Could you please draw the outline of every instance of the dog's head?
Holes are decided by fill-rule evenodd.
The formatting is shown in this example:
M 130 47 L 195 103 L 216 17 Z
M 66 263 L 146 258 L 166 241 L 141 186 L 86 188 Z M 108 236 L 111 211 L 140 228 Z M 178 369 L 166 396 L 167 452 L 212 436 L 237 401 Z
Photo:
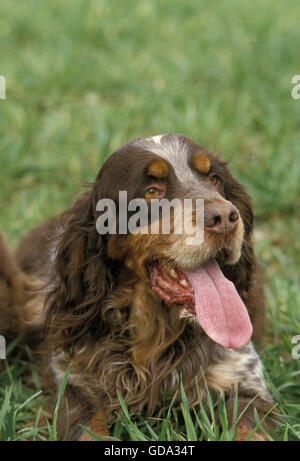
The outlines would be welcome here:
M 202 327 L 212 339 L 227 347 L 239 347 L 251 333 L 246 310 L 234 289 L 223 275 L 220 269 L 234 282 L 241 296 L 246 300 L 250 277 L 252 252 L 250 241 L 253 217 L 249 198 L 244 188 L 233 177 L 225 164 L 198 144 L 183 136 L 175 134 L 168 134 L 147 138 L 138 138 L 129 142 L 110 155 L 99 172 L 91 190 L 79 198 L 72 209 L 68 211 L 65 227 L 58 244 L 56 261 L 57 277 L 56 287 L 50 297 L 51 304 L 48 310 L 48 321 L 62 330 L 65 344 L 76 340 L 88 332 L 95 323 L 103 302 L 123 279 L 142 281 L 153 295 L 165 304 L 175 306 L 180 317 L 191 316 L 198 319 Z M 231 342 L 228 331 L 223 335 L 222 329 L 232 316 L 235 329 L 241 330 Z M 184 224 L 190 220 L 192 227 Z

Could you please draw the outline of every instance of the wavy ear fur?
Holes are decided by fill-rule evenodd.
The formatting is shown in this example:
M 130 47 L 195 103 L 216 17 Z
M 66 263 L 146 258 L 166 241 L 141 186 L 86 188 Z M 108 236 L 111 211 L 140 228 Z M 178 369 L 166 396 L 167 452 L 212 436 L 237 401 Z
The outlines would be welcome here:
M 261 343 L 262 337 L 264 332 L 265 318 L 265 301 L 263 283 L 263 278 L 254 253 L 252 242 L 253 220 L 253 214 L 251 200 L 244 187 L 235 180 L 226 168 L 228 177 L 225 183 L 225 190 L 226 198 L 232 202 L 238 209 L 242 218 L 244 225 L 244 240 L 240 259 L 234 266 L 226 265 L 223 270 L 226 277 L 234 283 L 239 293 L 248 309 L 253 324 L 254 330 L 253 338 L 256 343 Z
M 230 266 L 225 266 L 226 276 L 232 280 L 243 298 L 247 297 L 247 293 L 249 290 L 253 272 L 255 269 L 255 258 L 252 245 L 253 215 L 251 201 L 244 187 L 237 182 L 231 175 L 227 169 L 227 173 L 230 177 L 225 181 L 225 190 L 226 198 L 235 205 L 238 209 L 242 218 L 244 226 L 244 240 L 242 248 L 241 256 L 237 264 Z
M 46 324 L 46 332 L 50 345 L 55 348 L 67 350 L 71 353 L 75 345 L 83 337 L 92 336 L 96 339 L 105 326 L 101 317 L 101 307 L 113 284 L 113 279 L 109 263 L 106 257 L 106 247 L 105 236 L 99 235 L 96 229 L 96 204 L 100 197 L 100 188 L 99 183 L 95 183 L 92 189 L 79 197 L 74 206 L 63 215 L 64 231 L 57 237 L 56 248 L 55 274 L 54 285 L 47 299 Z

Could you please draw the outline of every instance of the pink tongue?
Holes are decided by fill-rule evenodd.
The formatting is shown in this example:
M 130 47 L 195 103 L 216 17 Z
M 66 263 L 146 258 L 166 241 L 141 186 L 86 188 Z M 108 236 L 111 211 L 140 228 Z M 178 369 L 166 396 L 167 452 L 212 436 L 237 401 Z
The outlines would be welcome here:
M 238 348 L 243 346 L 250 340 L 252 333 L 252 325 L 246 307 L 239 296 L 233 283 L 226 279 L 215 260 L 207 263 L 202 266 L 197 270 L 185 272 L 195 291 L 195 307 L 197 318 L 201 326 L 208 336 L 215 342 L 226 348 Z

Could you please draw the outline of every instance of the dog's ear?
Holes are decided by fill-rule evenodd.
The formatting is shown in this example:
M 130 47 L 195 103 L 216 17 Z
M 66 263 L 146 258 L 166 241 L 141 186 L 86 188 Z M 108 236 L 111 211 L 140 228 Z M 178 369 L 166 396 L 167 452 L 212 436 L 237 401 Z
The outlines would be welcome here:
M 230 180 L 225 183 L 225 190 L 226 198 L 232 202 L 238 209 L 242 218 L 244 225 L 244 239 L 241 252 L 241 256 L 238 262 L 233 266 L 228 265 L 224 266 L 223 271 L 225 276 L 234 283 L 240 295 L 248 309 L 253 326 L 253 334 L 252 338 L 259 346 L 263 338 L 265 323 L 265 303 L 264 284 L 263 277 L 254 252 L 252 240 L 253 222 L 253 212 L 250 198 L 244 187 L 240 184 L 231 176 Z
M 227 174 L 224 185 L 224 189 L 226 198 L 237 207 L 243 221 L 244 227 L 244 239 L 241 252 L 241 256 L 238 262 L 231 266 L 229 265 L 224 267 L 224 273 L 235 285 L 245 303 L 247 302 L 256 270 L 256 262 L 252 242 L 253 220 L 253 214 L 251 200 L 244 186 L 237 182 L 226 167 L 225 169 Z
M 106 255 L 106 244 L 105 237 L 98 234 L 96 227 L 97 214 L 96 209 L 97 202 L 101 197 L 100 184 L 95 182 L 91 190 L 80 196 L 72 208 L 66 212 L 63 218 L 66 222 L 64 230 L 58 237 L 56 242 L 54 242 L 56 255 L 53 287 L 48 296 L 46 316 L 46 335 L 51 345 L 72 352 L 75 345 L 84 336 L 92 336 L 96 339 L 104 327 L 101 315 L 101 309 L 103 302 L 113 285 L 113 278 L 110 265 Z

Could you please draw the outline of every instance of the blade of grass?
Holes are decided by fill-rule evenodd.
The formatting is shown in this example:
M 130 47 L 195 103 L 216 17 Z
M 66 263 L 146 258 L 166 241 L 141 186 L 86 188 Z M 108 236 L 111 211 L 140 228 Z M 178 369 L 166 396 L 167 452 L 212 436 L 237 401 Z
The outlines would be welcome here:
M 58 397 L 53 416 L 53 421 L 49 437 L 50 442 L 51 441 L 56 441 L 57 439 L 57 423 L 58 413 L 62 398 L 66 388 L 69 376 L 71 366 L 69 365 L 67 368 L 62 381 L 60 388 Z
M 191 415 L 190 410 L 188 399 L 183 385 L 182 378 L 181 380 L 181 396 L 182 400 L 181 407 L 185 423 L 187 433 L 187 437 L 189 441 L 197 441 L 197 436 L 194 425 Z

